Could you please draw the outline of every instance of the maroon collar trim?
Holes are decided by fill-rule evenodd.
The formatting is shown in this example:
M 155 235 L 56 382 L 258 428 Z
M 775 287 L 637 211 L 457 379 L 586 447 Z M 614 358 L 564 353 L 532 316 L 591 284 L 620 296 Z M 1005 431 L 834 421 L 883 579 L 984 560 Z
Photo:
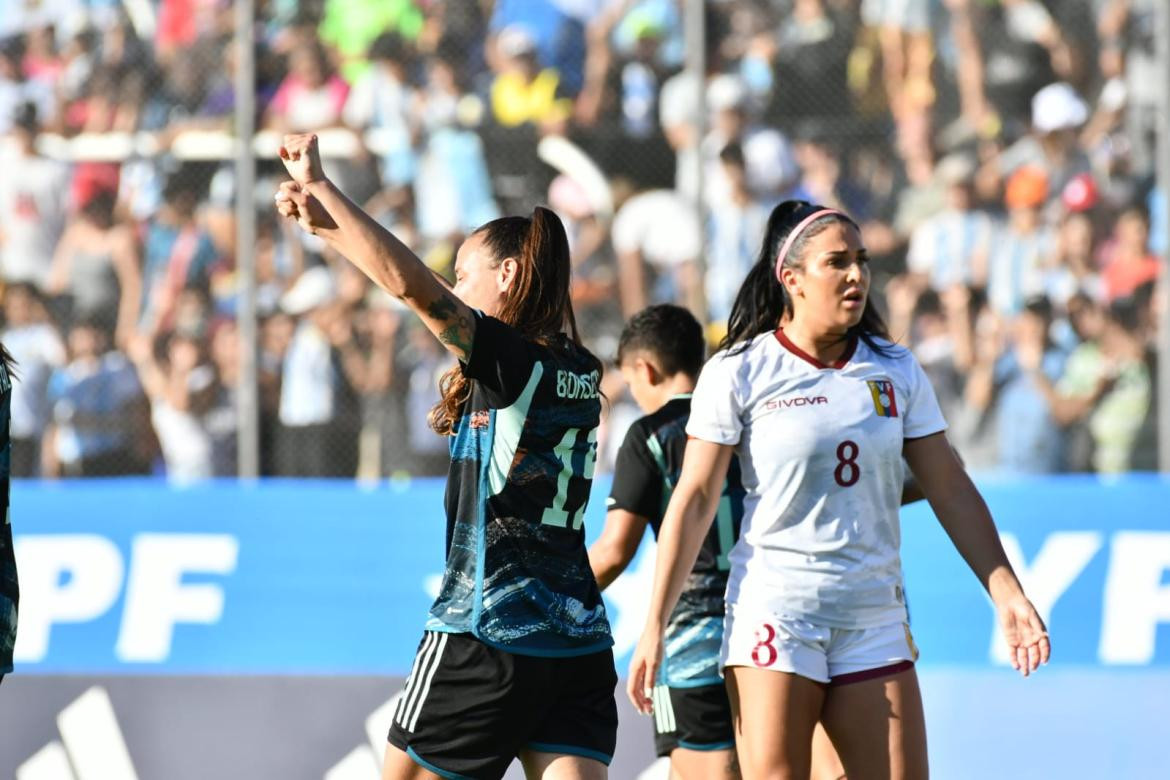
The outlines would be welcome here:
M 838 360 L 831 364 L 826 364 L 802 350 L 787 337 L 782 328 L 778 328 L 774 333 L 777 340 L 784 348 L 797 357 L 819 369 L 840 369 L 845 367 L 851 359 L 856 349 L 857 343 L 857 336 L 851 336 L 844 352 Z

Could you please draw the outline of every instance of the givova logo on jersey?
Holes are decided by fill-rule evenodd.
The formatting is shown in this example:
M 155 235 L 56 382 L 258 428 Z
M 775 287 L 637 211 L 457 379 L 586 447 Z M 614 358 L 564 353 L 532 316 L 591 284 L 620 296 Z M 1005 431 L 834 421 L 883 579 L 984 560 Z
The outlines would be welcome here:
M 889 380 L 867 380 L 874 404 L 876 415 L 883 417 L 897 417 L 898 414 L 894 383 Z

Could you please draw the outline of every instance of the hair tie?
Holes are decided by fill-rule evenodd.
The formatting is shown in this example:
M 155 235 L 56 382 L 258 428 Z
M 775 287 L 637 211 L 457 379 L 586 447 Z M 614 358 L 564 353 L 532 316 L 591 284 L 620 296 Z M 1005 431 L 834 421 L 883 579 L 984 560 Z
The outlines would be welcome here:
M 780 273 L 787 255 L 799 234 L 813 222 L 823 216 L 836 215 L 852 222 L 847 215 L 836 209 L 826 208 L 817 211 L 806 217 L 793 228 L 786 238 L 778 254 L 775 271 L 777 280 L 783 285 Z

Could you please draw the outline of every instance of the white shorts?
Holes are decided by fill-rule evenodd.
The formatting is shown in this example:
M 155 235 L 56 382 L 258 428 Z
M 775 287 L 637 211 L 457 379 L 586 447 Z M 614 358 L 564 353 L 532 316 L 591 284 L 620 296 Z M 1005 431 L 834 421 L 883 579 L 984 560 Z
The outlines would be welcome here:
M 758 613 L 739 612 L 729 605 L 726 613 L 723 643 L 721 650 L 721 667 L 742 666 L 793 673 L 821 683 L 846 684 L 898 672 L 912 666 L 918 655 L 908 624 L 901 622 L 871 628 L 845 629 L 820 626 L 806 621 Z
M 864 0 L 861 11 L 864 24 L 873 27 L 894 27 L 907 32 L 927 32 L 930 28 L 931 0 Z

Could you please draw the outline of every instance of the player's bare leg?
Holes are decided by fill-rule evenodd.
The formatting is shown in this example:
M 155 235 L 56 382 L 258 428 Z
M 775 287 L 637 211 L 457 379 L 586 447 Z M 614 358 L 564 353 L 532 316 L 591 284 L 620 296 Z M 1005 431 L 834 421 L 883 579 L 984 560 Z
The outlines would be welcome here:
M 738 666 L 726 667 L 725 672 L 735 731 L 739 765 L 744 780 L 807 780 L 810 772 L 812 736 L 825 699 L 826 686 L 795 674 Z
M 926 733 L 922 702 L 915 670 L 909 669 L 895 675 L 829 688 L 821 719 L 841 759 L 848 776 L 854 780 L 925 780 L 928 776 Z
M 812 748 L 812 767 L 809 780 L 846 780 L 846 773 L 840 758 L 837 753 L 822 724 L 818 723 L 813 735 Z
M 519 754 L 527 779 L 532 780 L 606 780 L 608 773 L 606 765 L 596 760 L 578 756 L 524 750 Z
M 740 776 L 735 750 L 716 750 L 704 751 L 681 748 L 675 748 L 670 755 L 672 780 L 739 780 Z
M 392 744 L 387 744 L 385 752 L 382 773 L 382 780 L 442 780 L 441 776 L 424 768 L 417 763 L 405 752 Z

